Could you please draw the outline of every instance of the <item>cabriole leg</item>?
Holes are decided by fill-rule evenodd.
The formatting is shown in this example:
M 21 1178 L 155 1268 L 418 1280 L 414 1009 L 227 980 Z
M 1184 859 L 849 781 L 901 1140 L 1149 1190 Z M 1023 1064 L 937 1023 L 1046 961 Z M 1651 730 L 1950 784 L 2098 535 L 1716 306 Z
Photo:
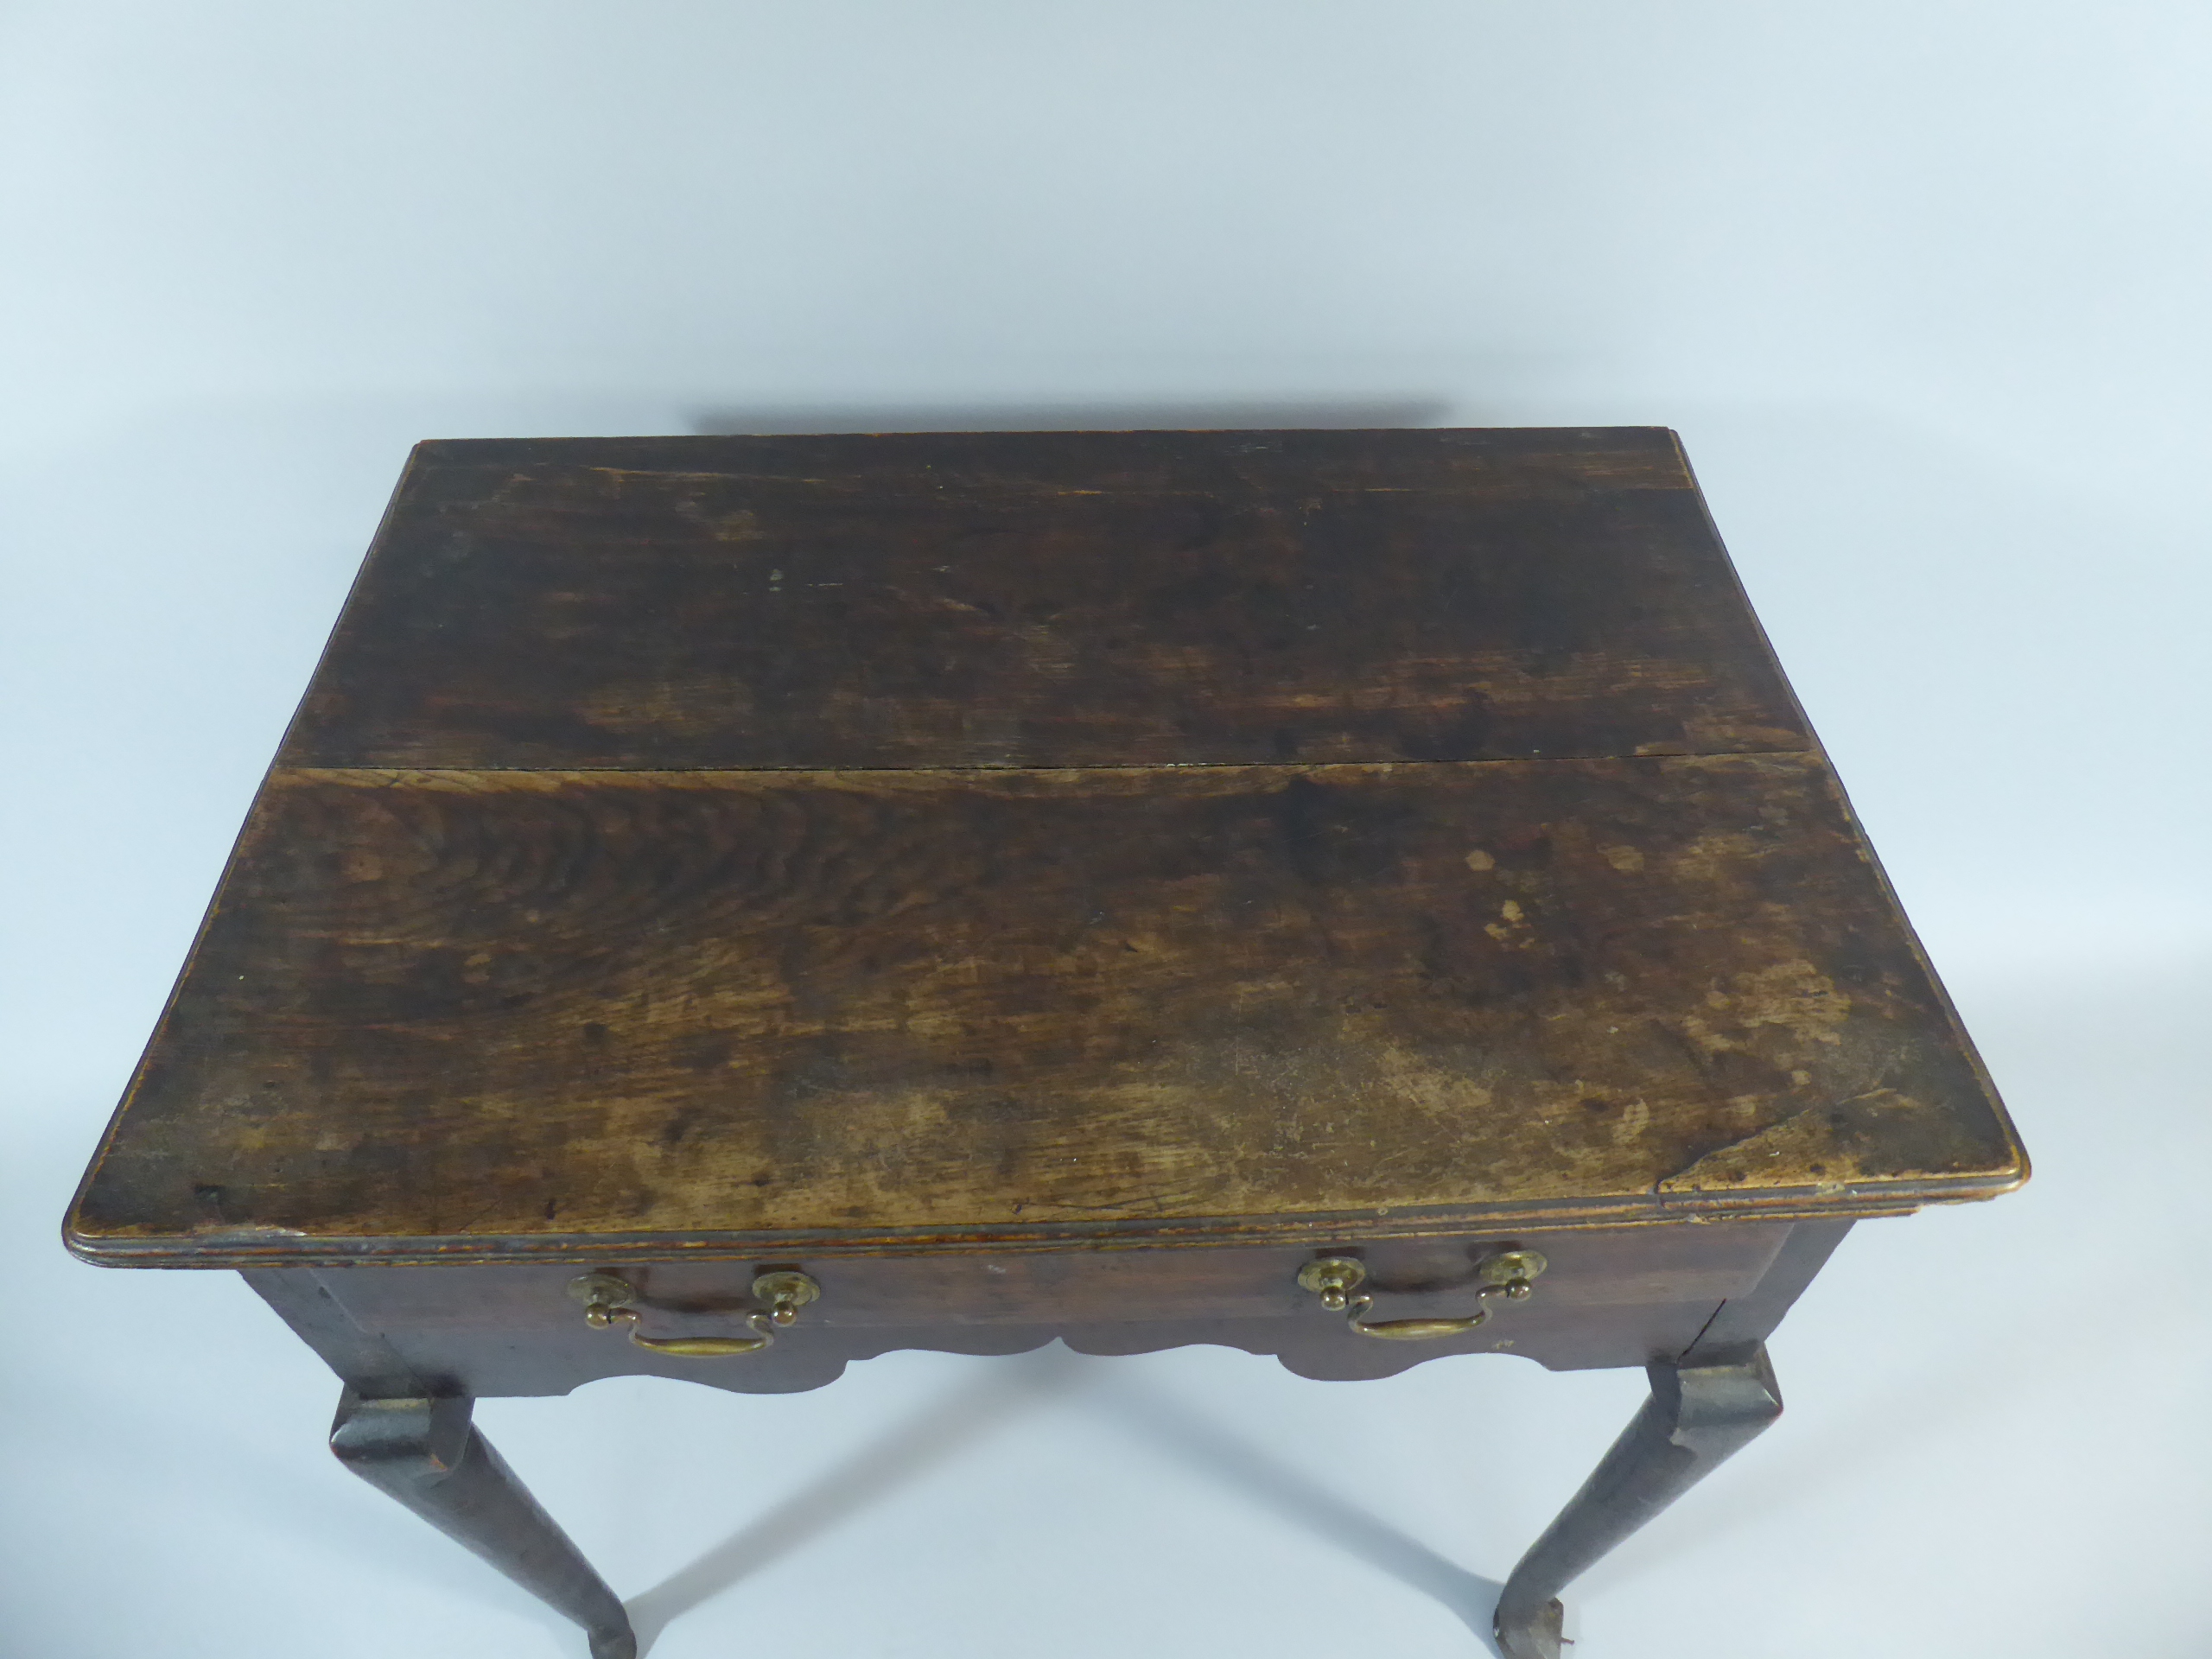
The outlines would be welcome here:
M 1561 1659 L 1560 1591 L 1770 1425 L 1782 1413 L 1782 1401 L 1762 1344 L 1691 1365 L 1649 1367 L 1651 1396 L 1576 1496 L 1518 1564 L 1501 1594 L 1493 1622 L 1497 1641 L 1508 1659 Z
M 470 1421 L 474 1402 L 467 1398 L 362 1398 L 348 1389 L 341 1400 L 331 1437 L 332 1449 L 345 1465 L 416 1513 L 588 1631 L 593 1659 L 635 1659 L 636 1642 L 622 1605 Z

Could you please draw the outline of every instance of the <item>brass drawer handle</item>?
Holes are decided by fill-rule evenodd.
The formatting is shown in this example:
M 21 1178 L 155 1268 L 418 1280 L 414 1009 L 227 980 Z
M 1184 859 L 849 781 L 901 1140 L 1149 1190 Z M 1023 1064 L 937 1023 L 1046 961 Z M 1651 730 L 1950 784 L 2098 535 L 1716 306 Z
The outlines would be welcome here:
M 1428 1340 L 1464 1333 L 1486 1322 L 1492 1311 L 1485 1305 L 1469 1316 L 1369 1321 L 1363 1317 L 1372 1306 L 1372 1297 L 1360 1289 L 1368 1276 L 1363 1263 L 1353 1257 L 1331 1256 L 1307 1262 L 1297 1274 L 1300 1287 L 1317 1294 L 1325 1308 L 1345 1312 L 1350 1327 L 1363 1336 L 1393 1340 Z M 1545 1270 L 1548 1260 L 1539 1252 L 1513 1247 L 1485 1257 L 1478 1266 L 1478 1300 L 1526 1301 L 1533 1294 L 1533 1281 Z
M 571 1281 L 567 1288 L 571 1298 L 583 1305 L 585 1323 L 594 1330 L 624 1327 L 632 1344 L 658 1354 L 687 1357 L 721 1357 L 761 1351 L 772 1344 L 778 1327 L 791 1325 L 798 1309 L 820 1297 L 820 1285 L 805 1273 L 774 1269 L 757 1274 L 751 1287 L 752 1296 L 765 1306 L 745 1315 L 744 1322 L 756 1334 L 740 1338 L 650 1338 L 639 1333 L 640 1295 L 628 1281 L 612 1272 L 594 1271 Z

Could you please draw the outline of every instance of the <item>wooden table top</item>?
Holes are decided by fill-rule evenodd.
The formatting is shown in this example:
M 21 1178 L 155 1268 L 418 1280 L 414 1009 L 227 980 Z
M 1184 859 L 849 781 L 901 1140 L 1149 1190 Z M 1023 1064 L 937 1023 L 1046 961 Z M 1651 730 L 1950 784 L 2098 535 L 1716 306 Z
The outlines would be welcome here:
M 117 1264 L 217 1266 L 1313 1239 L 1747 1215 L 1847 1217 L 2004 1192 L 2026 1160 L 1757 627 L 1671 433 L 1639 429 L 896 435 L 434 442 L 419 447 L 238 847 L 200 940 L 67 1224 L 73 1249 Z

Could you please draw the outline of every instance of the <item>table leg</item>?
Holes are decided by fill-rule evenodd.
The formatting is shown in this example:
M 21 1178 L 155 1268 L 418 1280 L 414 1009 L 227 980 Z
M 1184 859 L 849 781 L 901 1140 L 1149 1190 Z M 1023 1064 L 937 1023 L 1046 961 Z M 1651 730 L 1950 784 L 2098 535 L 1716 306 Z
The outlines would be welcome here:
M 331 1436 L 332 1449 L 346 1466 L 395 1498 L 587 1630 L 593 1659 L 635 1659 L 636 1642 L 622 1605 L 470 1421 L 474 1401 L 467 1398 L 363 1398 L 349 1388 L 343 1395 Z
M 1493 1623 L 1506 1659 L 1561 1659 L 1560 1608 L 1556 1593 L 1770 1425 L 1782 1413 L 1782 1400 L 1763 1344 L 1754 1344 L 1690 1365 L 1656 1364 L 1649 1368 L 1650 1397 L 1575 1497 L 1517 1565 L 1501 1594 Z

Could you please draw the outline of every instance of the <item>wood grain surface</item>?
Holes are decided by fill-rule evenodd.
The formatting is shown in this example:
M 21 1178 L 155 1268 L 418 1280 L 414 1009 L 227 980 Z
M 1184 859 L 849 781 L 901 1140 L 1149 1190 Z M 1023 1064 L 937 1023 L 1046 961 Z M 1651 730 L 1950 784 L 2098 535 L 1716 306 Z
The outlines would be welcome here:
M 419 446 L 237 850 L 199 944 L 66 1229 L 88 1258 L 164 1265 L 726 1255 L 803 1243 L 813 1252 L 1357 1239 L 1726 1216 L 1845 1217 L 2005 1191 L 2026 1162 L 1765 646 L 1671 433 L 1637 430 L 1050 434 L 474 442 Z
M 1805 749 L 1810 741 L 1747 607 L 1670 432 L 1630 430 L 934 435 L 429 443 L 418 449 L 282 757 L 288 765 L 472 768 L 1047 766 L 1502 758 Z
M 73 1226 L 80 1250 L 311 1256 L 561 1246 L 739 1248 L 774 1236 L 906 1245 L 1063 1237 L 1363 1234 L 1527 1219 L 1876 1208 L 1999 1191 L 2019 1176 L 2017 1149 L 1815 755 L 1406 765 L 927 772 L 426 772 L 287 769 L 272 774 L 178 1000 Z

